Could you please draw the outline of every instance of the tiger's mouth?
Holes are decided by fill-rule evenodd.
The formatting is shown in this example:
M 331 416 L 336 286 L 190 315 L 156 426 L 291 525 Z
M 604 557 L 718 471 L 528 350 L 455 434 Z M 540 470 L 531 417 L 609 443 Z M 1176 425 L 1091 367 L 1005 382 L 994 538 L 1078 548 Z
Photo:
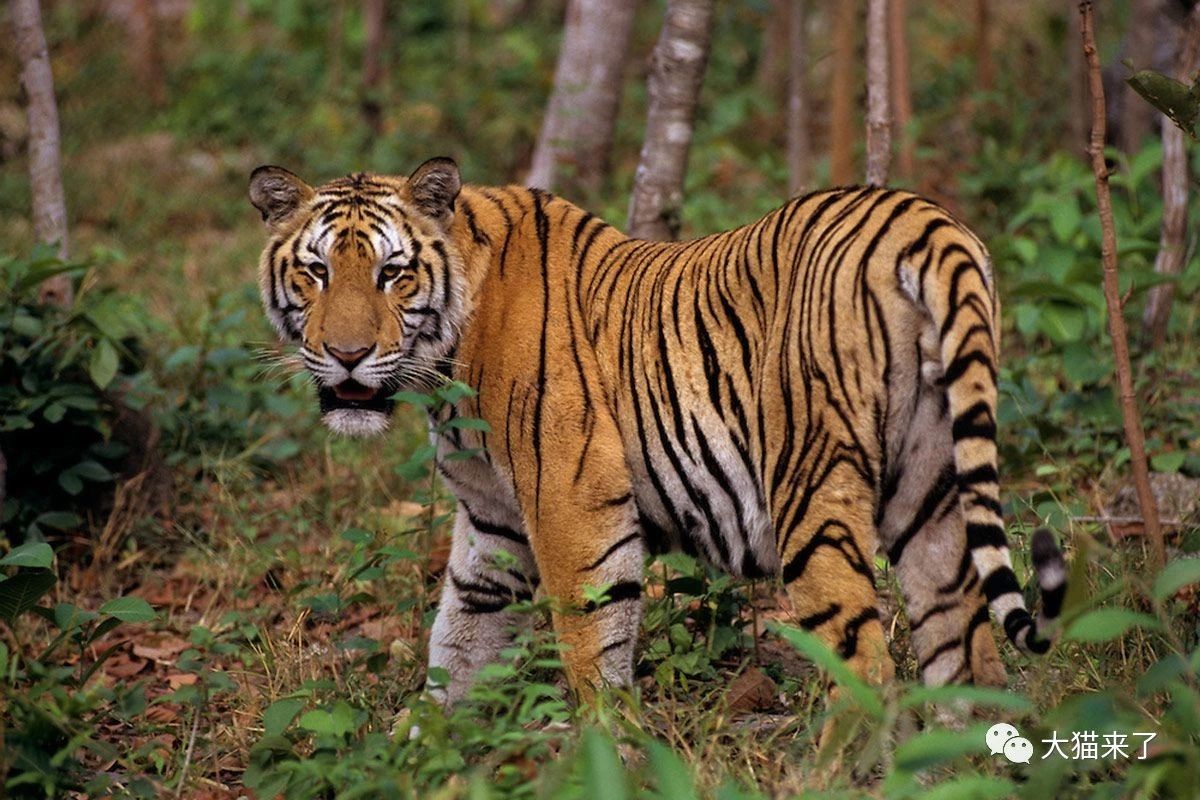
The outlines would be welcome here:
M 337 411 L 364 411 L 390 415 L 394 408 L 395 403 L 388 395 L 387 391 L 381 387 L 375 388 L 366 386 L 351 379 L 349 379 L 332 387 L 322 386 L 318 392 L 321 414 L 327 414 Z

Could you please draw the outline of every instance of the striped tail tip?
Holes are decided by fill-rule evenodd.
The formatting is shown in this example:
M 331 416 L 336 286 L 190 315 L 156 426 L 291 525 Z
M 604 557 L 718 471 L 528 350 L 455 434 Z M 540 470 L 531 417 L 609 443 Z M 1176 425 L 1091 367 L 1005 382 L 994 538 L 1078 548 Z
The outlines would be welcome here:
M 1031 538 L 1031 556 L 1041 596 L 1041 610 L 1036 623 L 1030 614 L 1022 607 L 1013 608 L 1004 618 L 1003 625 L 1010 640 L 1022 651 L 1037 655 L 1046 654 L 1052 643 L 1052 638 L 1046 635 L 1046 629 L 1059 617 L 1065 596 L 1067 572 L 1064 557 L 1055 542 L 1052 534 L 1044 527 L 1035 531 Z

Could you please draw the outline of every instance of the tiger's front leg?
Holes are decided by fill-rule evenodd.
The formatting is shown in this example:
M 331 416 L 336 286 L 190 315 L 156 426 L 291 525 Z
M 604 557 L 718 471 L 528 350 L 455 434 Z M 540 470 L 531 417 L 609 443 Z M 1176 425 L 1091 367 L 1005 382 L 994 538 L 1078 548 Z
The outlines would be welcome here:
M 531 550 L 524 533 L 495 509 L 470 509 L 460 501 L 456 515 L 450 556 L 437 615 L 431 632 L 429 668 L 443 668 L 450 674 L 447 686 L 431 686 L 430 695 L 447 705 L 459 701 L 466 695 L 481 667 L 498 660 L 501 651 L 512 642 L 519 626 L 527 622 L 519 613 L 507 610 L 513 602 L 531 599 L 537 583 L 537 575 Z
M 578 445 L 546 447 L 542 451 L 536 481 L 523 482 L 519 494 L 536 563 L 547 595 L 552 599 L 552 621 L 560 645 L 567 680 L 580 700 L 587 702 L 601 686 L 628 686 L 632 683 L 634 654 L 641 620 L 645 547 L 630 478 L 615 425 L 609 419 L 599 419 L 588 436 L 577 438 Z

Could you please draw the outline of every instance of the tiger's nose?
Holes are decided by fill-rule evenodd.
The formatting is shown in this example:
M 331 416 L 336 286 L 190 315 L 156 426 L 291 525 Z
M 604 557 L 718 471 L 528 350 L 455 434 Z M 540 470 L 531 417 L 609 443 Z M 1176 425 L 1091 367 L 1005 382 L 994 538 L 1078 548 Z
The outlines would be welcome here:
M 342 365 L 347 371 L 351 371 L 375 350 L 375 344 L 368 347 L 363 347 L 352 350 L 345 350 L 328 344 L 324 344 L 326 351 Z

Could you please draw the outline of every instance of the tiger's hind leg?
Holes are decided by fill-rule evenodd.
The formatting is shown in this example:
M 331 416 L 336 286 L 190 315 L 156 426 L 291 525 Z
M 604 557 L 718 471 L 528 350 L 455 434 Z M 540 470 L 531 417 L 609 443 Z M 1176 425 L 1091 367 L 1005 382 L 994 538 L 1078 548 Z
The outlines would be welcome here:
M 939 391 L 927 386 L 920 399 L 887 486 L 879 524 L 881 543 L 897 573 L 910 625 L 911 639 L 924 684 L 970 683 L 1003 686 L 1007 677 L 998 653 L 986 601 L 967 547 L 965 524 L 959 501 L 950 425 Z
M 842 657 L 859 676 L 877 685 L 891 680 L 895 669 L 887 648 L 879 612 L 873 558 L 876 548 L 876 529 L 871 517 L 875 494 L 848 460 L 838 463 L 818 486 L 805 488 L 775 500 L 773 512 L 783 578 L 794 613 L 800 626 L 814 633 Z M 807 500 L 807 508 L 799 507 Z

